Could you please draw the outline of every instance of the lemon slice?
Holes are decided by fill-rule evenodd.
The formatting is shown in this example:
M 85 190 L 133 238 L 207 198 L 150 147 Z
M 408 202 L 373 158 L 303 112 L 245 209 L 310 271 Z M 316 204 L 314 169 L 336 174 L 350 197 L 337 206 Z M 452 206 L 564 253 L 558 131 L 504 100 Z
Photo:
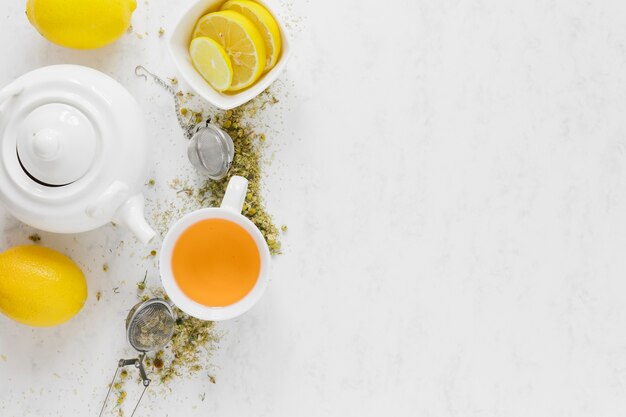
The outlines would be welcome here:
M 265 71 L 267 71 L 274 67 L 278 61 L 282 46 L 282 41 L 280 29 L 278 24 L 270 12 L 260 4 L 250 0 L 229 0 L 220 8 L 223 10 L 231 10 L 242 14 L 253 22 L 263 37 L 265 43 L 267 54 L 267 59 Z
M 193 38 L 202 37 L 209 37 L 221 45 L 229 56 L 232 64 L 233 72 L 232 84 L 226 91 L 237 91 L 250 86 L 262 75 L 266 62 L 266 50 L 263 38 L 256 26 L 249 19 L 234 11 L 226 10 L 208 14 L 202 17 L 198 22 L 194 31 Z
M 199 37 L 192 40 L 189 50 L 193 65 L 206 81 L 216 90 L 221 92 L 230 88 L 233 80 L 233 68 L 231 60 L 222 46 L 211 38 L 205 37 Z

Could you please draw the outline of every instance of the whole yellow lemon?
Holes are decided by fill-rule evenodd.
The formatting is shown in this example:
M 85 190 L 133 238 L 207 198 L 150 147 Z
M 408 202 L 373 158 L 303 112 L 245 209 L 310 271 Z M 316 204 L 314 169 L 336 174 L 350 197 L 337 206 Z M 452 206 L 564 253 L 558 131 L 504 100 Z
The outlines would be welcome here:
M 94 49 L 104 46 L 113 42 L 123 35 L 130 25 L 131 16 L 136 7 L 136 0 L 28 0 L 26 13 L 30 22 L 46 39 L 61 46 L 78 49 Z
M 39 246 L 29 245 L 15 247 L 0 254 L 0 312 L 21 323 L 38 327 L 54 326 L 67 321 L 79 312 L 84 305 L 87 295 L 87 286 L 85 278 L 82 272 L 75 263 L 66 256 L 54 250 Z

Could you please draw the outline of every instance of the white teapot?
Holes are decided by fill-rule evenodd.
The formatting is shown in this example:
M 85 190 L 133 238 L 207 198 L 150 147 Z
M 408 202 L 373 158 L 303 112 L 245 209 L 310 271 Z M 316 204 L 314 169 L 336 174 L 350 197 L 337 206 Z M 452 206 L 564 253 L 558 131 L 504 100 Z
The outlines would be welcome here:
M 139 105 L 126 89 L 110 77 L 96 70 L 76 65 L 56 65 L 37 69 L 22 76 L 0 91 L 0 200 L 11 214 L 23 222 L 41 230 L 59 233 L 77 233 L 95 229 L 112 221 L 124 224 L 132 230 L 141 241 L 148 242 L 156 235 L 144 218 L 144 200 L 140 190 L 143 183 L 147 150 L 147 142 L 145 122 Z

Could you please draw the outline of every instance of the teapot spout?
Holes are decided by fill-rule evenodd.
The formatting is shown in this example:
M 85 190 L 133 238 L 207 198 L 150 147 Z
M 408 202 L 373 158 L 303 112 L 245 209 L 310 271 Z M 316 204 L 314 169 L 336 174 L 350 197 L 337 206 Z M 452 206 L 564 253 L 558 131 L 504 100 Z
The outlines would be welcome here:
M 156 233 L 144 218 L 144 208 L 145 204 L 143 195 L 137 194 L 126 201 L 118 210 L 116 214 L 115 219 L 130 229 L 142 243 L 147 244 L 155 237 Z

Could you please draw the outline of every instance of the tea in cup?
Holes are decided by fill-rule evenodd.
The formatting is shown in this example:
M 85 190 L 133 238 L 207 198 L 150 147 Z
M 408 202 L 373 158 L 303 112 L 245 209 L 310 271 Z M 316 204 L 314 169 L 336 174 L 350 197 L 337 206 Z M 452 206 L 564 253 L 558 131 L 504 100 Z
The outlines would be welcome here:
M 188 214 L 174 224 L 165 237 L 160 256 L 160 267 L 162 282 L 166 292 L 175 305 L 188 314 L 200 319 L 215 321 L 224 320 L 236 317 L 248 311 L 261 297 L 267 284 L 270 255 L 266 241 L 257 227 L 241 213 L 249 182 L 243 177 L 233 176 L 230 181 L 220 207 L 202 209 Z

